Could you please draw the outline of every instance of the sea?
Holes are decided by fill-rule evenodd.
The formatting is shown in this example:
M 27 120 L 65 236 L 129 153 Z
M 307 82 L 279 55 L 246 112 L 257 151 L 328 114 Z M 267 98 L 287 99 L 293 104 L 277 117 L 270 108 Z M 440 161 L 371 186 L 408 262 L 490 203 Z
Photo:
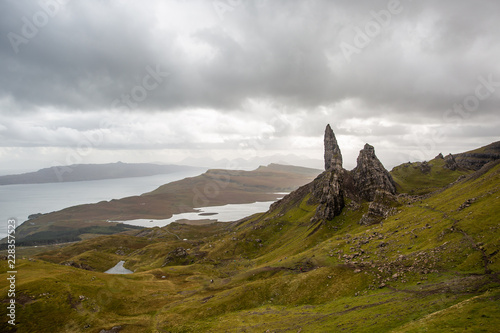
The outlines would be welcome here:
M 207 169 L 199 169 L 144 177 L 139 177 L 101 180 L 72 182 L 65 182 L 37 184 L 0 185 L 0 239 L 7 237 L 7 223 L 9 219 L 16 219 L 18 226 L 27 220 L 29 215 L 39 213 L 47 213 L 82 204 L 94 203 L 138 195 L 152 191 L 164 184 L 190 177 L 198 176 Z
M 27 221 L 29 215 L 40 213 L 48 213 L 81 204 L 95 203 L 106 200 L 117 199 L 141 194 L 152 191 L 162 185 L 189 177 L 197 176 L 207 170 L 192 170 L 154 176 L 74 182 L 66 182 L 39 184 L 0 185 L 0 240 L 7 236 L 8 219 L 15 219 L 19 225 Z M 259 202 L 250 204 L 228 205 L 215 207 L 205 207 L 199 208 L 199 212 L 176 215 L 167 220 L 146 220 L 124 221 L 124 223 L 148 227 L 163 226 L 180 219 L 212 219 L 220 221 L 234 221 L 258 212 L 263 212 L 267 210 L 272 202 Z

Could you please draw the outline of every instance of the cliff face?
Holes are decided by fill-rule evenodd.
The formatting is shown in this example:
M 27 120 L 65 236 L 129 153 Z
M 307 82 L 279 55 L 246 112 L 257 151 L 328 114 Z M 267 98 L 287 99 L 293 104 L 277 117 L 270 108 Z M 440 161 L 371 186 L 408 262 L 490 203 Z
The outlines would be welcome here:
M 479 170 L 486 164 L 489 162 L 500 159 L 500 140 L 491 144 L 475 150 L 467 152 L 454 155 L 453 156 L 458 166 L 465 169 Z
M 319 204 L 314 219 L 319 220 L 330 220 L 341 213 L 345 205 L 344 198 L 344 193 L 342 172 L 336 170 L 332 171 L 326 171 L 316 178 L 316 179 L 313 183 L 312 190 L 312 194 L 309 200 L 309 204 Z
M 375 155 L 375 151 L 373 146 L 366 144 L 360 153 L 357 159 L 357 166 L 352 172 L 353 181 L 360 197 L 367 201 L 374 201 L 376 190 L 383 190 L 392 194 L 396 194 L 396 187 L 392 177 Z

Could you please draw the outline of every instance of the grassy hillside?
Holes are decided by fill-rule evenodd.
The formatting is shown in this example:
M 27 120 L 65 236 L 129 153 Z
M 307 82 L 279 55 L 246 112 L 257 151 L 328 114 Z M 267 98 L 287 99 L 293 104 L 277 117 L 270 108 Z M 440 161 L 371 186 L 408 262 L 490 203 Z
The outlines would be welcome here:
M 397 185 L 398 192 L 402 193 L 406 193 L 414 195 L 420 195 L 429 193 L 439 189 L 455 181 L 461 176 L 467 175 L 473 172 L 473 170 L 465 169 L 450 170 L 444 167 L 445 163 L 444 159 L 440 158 L 436 158 L 428 162 L 423 162 L 405 163 L 392 169 L 390 173 Z
M 173 224 L 164 228 L 130 232 L 126 235 L 104 236 L 70 245 L 18 262 L 18 332 L 96 332 L 118 326 L 121 332 L 447 332 L 455 331 L 497 332 L 500 325 L 500 183 L 500 164 L 491 163 L 488 167 L 426 197 L 400 196 L 398 211 L 377 225 L 362 226 L 358 222 L 369 207 L 348 202 L 342 214 L 330 222 L 311 223 L 316 207 L 307 203 L 307 194 L 300 198 L 298 204 L 282 205 L 264 214 L 258 214 L 238 223 L 196 226 Z M 136 273 L 122 276 L 101 273 L 120 260 L 126 260 L 125 266 Z M 414 182 L 415 192 L 426 187 Z M 1 273 L 6 271 L 6 261 L 1 261 Z M 0 297 L 6 300 L 6 288 L 2 288 Z M 8 332 L 8 326 L 1 322 L 0 330 Z M 411 193 L 411 181 L 405 185 Z

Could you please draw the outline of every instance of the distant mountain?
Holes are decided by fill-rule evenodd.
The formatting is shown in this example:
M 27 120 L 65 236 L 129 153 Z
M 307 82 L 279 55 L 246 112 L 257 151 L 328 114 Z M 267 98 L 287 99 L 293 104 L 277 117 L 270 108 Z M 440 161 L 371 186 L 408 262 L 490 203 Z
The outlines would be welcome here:
M 67 166 L 58 166 L 42 169 L 34 172 L 12 175 L 0 176 L 0 185 L 25 184 L 33 184 L 84 181 L 123 178 L 152 176 L 156 175 L 196 169 L 196 167 L 181 165 L 164 165 L 144 163 L 126 163 L 118 162 L 107 164 L 78 164 Z

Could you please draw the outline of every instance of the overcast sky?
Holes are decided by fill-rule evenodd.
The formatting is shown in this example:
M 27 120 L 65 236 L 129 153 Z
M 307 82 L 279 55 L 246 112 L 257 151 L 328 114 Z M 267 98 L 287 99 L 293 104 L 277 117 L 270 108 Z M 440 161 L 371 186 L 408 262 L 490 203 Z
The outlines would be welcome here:
M 347 169 L 354 167 L 357 154 L 366 142 L 374 145 L 379 158 L 389 168 L 406 161 L 429 160 L 439 153 L 457 153 L 499 140 L 500 72 L 500 1 L 435 1 L 352 1 L 234 0 L 136 1 L 0 0 L 0 170 L 27 170 L 63 164 L 116 162 L 157 162 L 176 163 L 188 157 L 247 158 L 277 154 L 292 154 L 322 160 L 324 127 L 330 123 L 338 139 Z

